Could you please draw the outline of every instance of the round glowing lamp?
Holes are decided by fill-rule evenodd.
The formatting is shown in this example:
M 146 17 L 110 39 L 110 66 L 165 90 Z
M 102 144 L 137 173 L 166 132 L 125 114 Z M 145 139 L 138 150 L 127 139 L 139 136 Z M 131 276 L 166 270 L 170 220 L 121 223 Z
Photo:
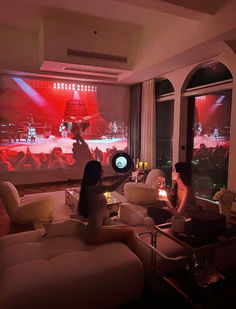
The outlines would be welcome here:
M 118 173 L 125 173 L 132 169 L 132 160 L 130 156 L 125 152 L 121 151 L 119 151 L 112 157 L 112 161 L 111 161 L 113 169 Z

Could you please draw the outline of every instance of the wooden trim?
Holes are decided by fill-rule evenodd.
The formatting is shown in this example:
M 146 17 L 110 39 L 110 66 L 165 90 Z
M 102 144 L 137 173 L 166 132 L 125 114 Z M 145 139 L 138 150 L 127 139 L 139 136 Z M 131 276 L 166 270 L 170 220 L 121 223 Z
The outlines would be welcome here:
M 216 212 L 220 212 L 219 211 L 218 203 L 214 201 L 208 200 L 198 197 L 195 196 L 195 201 L 196 205 L 200 207 L 204 210 Z
M 227 80 L 227 81 L 215 83 L 209 84 L 203 86 L 192 88 L 186 91 L 183 95 L 185 97 L 202 95 L 227 90 L 229 90 L 233 88 L 233 84 L 232 80 Z

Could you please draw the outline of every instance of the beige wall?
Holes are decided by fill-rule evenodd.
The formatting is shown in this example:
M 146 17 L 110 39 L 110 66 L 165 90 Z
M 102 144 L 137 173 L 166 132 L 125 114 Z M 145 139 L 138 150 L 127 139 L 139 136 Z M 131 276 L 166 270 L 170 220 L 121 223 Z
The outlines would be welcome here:
M 1 43 L 0 54 L 0 69 L 13 70 L 27 72 L 36 72 L 39 66 L 38 53 L 38 34 L 34 34 L 16 30 L 8 28 L 0 27 L 0 39 Z
M 37 31 L 33 32 L 25 30 L 21 30 L 0 25 L 0 39 L 2 43 L 0 50 L 0 70 L 8 70 L 33 73 L 40 73 L 40 68 L 44 60 L 48 60 L 56 62 L 60 62 L 89 65 L 128 70 L 132 69 L 134 64 L 141 26 L 132 25 L 124 23 L 100 20 L 90 17 L 85 24 L 85 21 L 71 23 L 67 20 L 52 20 L 48 19 L 42 20 L 41 25 Z M 84 51 L 127 57 L 128 61 L 125 63 L 103 60 L 89 59 L 71 56 L 67 56 L 67 49 L 76 49 Z
M 236 4 L 236 0 L 230 0 L 214 15 L 205 19 L 200 22 L 173 16 L 171 22 L 164 18 L 150 26 L 143 29 L 140 39 L 140 44 L 137 52 L 134 70 L 142 81 L 152 78 L 156 78 L 161 74 L 167 74 L 178 68 L 180 68 L 192 63 L 199 61 L 199 56 L 206 59 L 212 56 L 217 56 L 217 51 L 213 48 L 212 51 L 208 43 L 217 43 L 227 39 L 236 38 L 235 32 L 236 26 L 236 17 L 235 19 Z M 131 77 L 132 83 L 138 80 Z M 125 78 L 129 79 L 127 77 L 133 73 L 127 73 Z

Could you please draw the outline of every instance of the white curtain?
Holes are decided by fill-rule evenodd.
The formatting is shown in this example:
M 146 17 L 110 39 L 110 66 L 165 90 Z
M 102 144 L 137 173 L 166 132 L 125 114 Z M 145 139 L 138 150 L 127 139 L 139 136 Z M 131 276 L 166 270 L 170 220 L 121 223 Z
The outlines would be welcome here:
M 141 120 L 141 158 L 140 158 L 142 162 L 148 162 L 148 168 L 156 168 L 156 119 L 155 96 L 155 83 L 154 79 L 146 81 L 142 84 L 142 97 Z

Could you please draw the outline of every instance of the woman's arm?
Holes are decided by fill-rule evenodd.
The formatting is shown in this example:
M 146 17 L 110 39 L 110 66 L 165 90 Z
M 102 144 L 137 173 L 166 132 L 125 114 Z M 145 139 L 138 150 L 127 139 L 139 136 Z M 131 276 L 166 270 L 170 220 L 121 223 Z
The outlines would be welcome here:
M 168 198 L 166 196 L 166 203 L 168 208 L 172 215 L 183 215 L 186 213 L 186 209 L 188 206 L 188 204 L 189 198 L 192 193 L 191 188 L 187 186 L 184 186 L 179 192 L 178 187 L 172 189 L 172 194 L 176 195 L 176 199 L 179 200 L 179 204 L 178 208 L 174 207 Z M 180 196 L 179 194 L 180 192 Z
M 168 198 L 167 197 L 165 201 L 168 208 L 168 209 L 173 216 L 178 214 L 178 212 L 176 208 L 174 207 Z
M 117 181 L 114 183 L 110 185 L 100 185 L 90 186 L 88 189 L 88 191 L 95 193 L 100 193 L 111 192 L 113 191 L 121 185 L 124 181 L 130 177 L 130 173 L 128 173 L 123 176 Z
M 179 215 L 184 215 L 184 214 L 186 211 L 188 200 L 189 195 L 190 193 L 188 188 L 185 189 L 187 190 L 184 190 L 181 196 L 181 199 L 177 212 Z

